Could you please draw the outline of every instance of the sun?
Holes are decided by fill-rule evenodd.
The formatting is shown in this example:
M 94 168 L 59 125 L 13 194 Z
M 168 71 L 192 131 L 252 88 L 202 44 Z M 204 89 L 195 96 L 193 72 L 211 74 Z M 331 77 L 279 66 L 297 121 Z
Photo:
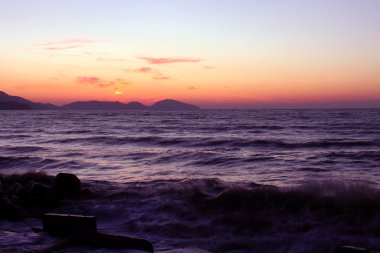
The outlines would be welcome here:
M 115 96 L 116 95 L 120 95 L 124 93 L 121 91 L 114 91 Z

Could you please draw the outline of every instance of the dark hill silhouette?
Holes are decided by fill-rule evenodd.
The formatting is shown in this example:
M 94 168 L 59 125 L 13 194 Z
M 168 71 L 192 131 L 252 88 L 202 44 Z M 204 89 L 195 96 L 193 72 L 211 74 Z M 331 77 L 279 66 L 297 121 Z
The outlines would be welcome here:
M 139 102 L 135 102 L 135 101 L 127 103 L 127 104 L 119 102 L 99 101 L 94 100 L 92 101 L 79 101 L 67 104 L 60 107 L 51 104 L 37 103 L 28 100 L 21 97 L 8 95 L 7 93 L 0 91 L 0 103 L 3 103 L 0 108 L 11 108 L 19 110 L 54 110 L 58 109 L 73 110 L 174 110 L 172 111 L 181 110 L 197 110 L 201 109 L 197 106 L 181 102 L 176 100 L 168 99 L 157 102 L 151 106 L 146 106 Z
M 98 101 L 77 101 L 79 102 L 74 102 L 63 106 L 61 107 L 62 109 L 71 110 L 140 110 L 149 109 L 146 106 L 138 102 L 131 102 L 127 104 L 122 103 L 118 102 Z
M 201 109 L 197 106 L 185 103 L 175 100 L 170 99 L 166 99 L 166 100 L 159 101 L 152 105 L 150 108 L 156 110 L 199 110 Z
M 32 109 L 30 105 L 22 103 L 14 102 L 0 102 L 0 110 L 30 110 Z
M 25 99 L 21 97 L 8 95 L 7 93 L 0 91 L 0 102 L 15 102 L 13 103 L 28 105 L 31 109 L 40 110 L 53 109 L 58 109 L 58 107 L 54 105 L 50 104 L 42 103 L 36 103 Z
M 130 110 L 146 110 L 150 108 L 146 106 L 139 102 L 133 101 L 134 102 L 130 102 L 127 104 L 125 105 L 129 107 L 127 108 Z

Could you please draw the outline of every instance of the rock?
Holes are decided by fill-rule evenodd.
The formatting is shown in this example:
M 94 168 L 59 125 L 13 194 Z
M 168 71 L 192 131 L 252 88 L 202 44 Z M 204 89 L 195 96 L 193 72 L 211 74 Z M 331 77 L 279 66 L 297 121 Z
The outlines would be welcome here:
M 3 181 L 2 177 L 0 177 L 0 194 L 1 194 L 5 193 L 6 189 L 5 185 Z
M 52 187 L 49 186 L 42 183 L 34 182 L 33 182 L 28 189 L 28 193 L 34 196 L 44 196 L 48 194 L 53 190 Z
M 86 197 L 90 197 L 92 194 L 91 190 L 90 190 L 86 188 L 84 189 L 83 189 L 81 193 L 82 193 L 82 195 Z
M 111 235 L 99 233 L 95 233 L 93 234 L 82 234 L 79 239 L 82 240 L 84 244 L 89 245 L 95 247 L 115 249 L 129 249 L 140 250 L 154 253 L 153 245 L 147 240 L 127 237 L 125 236 Z
M 26 214 L 24 210 L 20 206 L 16 204 L 8 198 L 6 197 L 2 197 L 4 198 L 0 198 L 0 217 L 4 217 L 10 219 L 18 219 L 24 217 Z
M 81 192 L 81 183 L 77 176 L 73 174 L 69 173 L 59 173 L 54 179 L 55 188 L 65 196 L 72 197 L 79 195 Z
M 63 244 L 55 245 L 47 250 L 48 253 L 58 249 L 62 249 L 66 247 L 71 247 L 77 245 L 84 245 L 99 248 L 122 249 L 129 249 L 140 250 L 154 253 L 154 249 L 152 243 L 144 239 L 132 238 L 124 236 L 112 235 L 98 233 L 97 230 L 96 217 L 92 216 L 87 216 L 63 214 L 58 214 L 48 213 L 43 216 L 42 222 L 44 231 L 56 236 L 60 236 L 66 238 Z M 40 232 L 40 230 L 34 228 L 35 232 Z
M 363 248 L 361 248 L 350 246 L 342 246 L 338 248 L 335 252 L 336 253 L 370 253 L 371 251 L 367 249 Z
M 62 236 L 70 236 L 75 235 L 81 233 L 95 233 L 97 229 L 96 217 L 92 216 L 73 215 L 65 214 L 60 214 L 48 213 L 43 215 L 42 222 L 43 226 L 43 230 L 52 234 Z
M 24 187 L 18 182 L 14 184 L 13 184 L 8 191 L 8 194 L 19 194 L 23 191 Z

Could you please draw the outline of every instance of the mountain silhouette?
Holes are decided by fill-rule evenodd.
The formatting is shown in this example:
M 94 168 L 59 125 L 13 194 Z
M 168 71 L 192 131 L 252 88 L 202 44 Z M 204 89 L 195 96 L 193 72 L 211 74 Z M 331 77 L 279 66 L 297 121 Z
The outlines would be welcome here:
M 170 99 L 166 99 L 166 100 L 159 101 L 152 105 L 150 108 L 156 110 L 199 110 L 201 109 L 197 106 L 185 103 L 175 100 Z
M 25 99 L 21 97 L 8 95 L 7 93 L 0 91 L 0 102 L 3 103 L 12 103 L 7 105 L 4 104 L 3 106 L 8 106 L 11 108 L 13 102 L 13 106 L 15 106 L 15 110 L 22 110 L 22 108 L 26 109 L 26 110 L 30 109 L 41 110 L 45 110 L 49 109 L 50 110 L 58 109 L 58 107 L 52 104 L 40 103 L 36 103 Z M 25 105 L 27 106 L 22 106 Z
M 0 110 L 30 110 L 33 108 L 27 104 L 15 102 L 0 102 Z
M 147 109 L 149 108 L 138 102 L 131 102 L 127 104 L 122 103 L 118 102 L 100 101 L 77 101 L 79 102 L 75 102 L 62 106 L 61 109 L 72 110 L 142 110 Z
M 90 101 L 78 101 L 64 105 L 60 107 L 53 105 L 54 104 L 37 103 L 30 101 L 21 97 L 8 95 L 7 93 L 0 91 L 0 109 L 3 110 L 55 110 L 59 109 L 70 110 L 166 110 L 164 111 L 171 110 L 175 111 L 180 110 L 201 110 L 198 106 L 171 99 L 167 99 L 163 100 L 157 102 L 151 106 L 146 106 L 139 102 L 134 101 L 127 103 L 103 101 L 98 101 L 94 100 Z

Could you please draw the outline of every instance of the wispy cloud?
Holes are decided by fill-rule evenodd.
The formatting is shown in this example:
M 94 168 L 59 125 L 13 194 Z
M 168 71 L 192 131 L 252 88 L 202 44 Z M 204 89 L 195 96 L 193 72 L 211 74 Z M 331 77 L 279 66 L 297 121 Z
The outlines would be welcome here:
M 145 74 L 149 74 L 153 80 L 172 80 L 172 78 L 171 77 L 149 67 L 140 67 L 142 68 L 131 69 L 127 69 L 126 72 L 136 73 Z
M 149 67 L 140 67 L 142 68 L 132 69 L 126 69 L 126 72 L 143 73 L 152 73 L 153 71 L 153 69 Z
M 157 80 L 172 80 L 172 78 L 170 76 L 164 75 L 160 73 L 156 73 L 156 74 L 152 76 L 152 79 Z
M 182 63 L 201 62 L 202 60 L 198 58 L 164 58 L 146 57 L 137 57 L 144 60 L 148 63 L 151 64 L 165 64 L 178 63 Z
M 76 77 L 76 81 L 77 83 L 92 84 L 96 84 L 102 81 L 101 80 L 101 79 L 97 77 L 91 76 L 78 76 Z
M 81 44 L 98 43 L 107 42 L 107 40 L 99 40 L 84 38 L 70 38 L 66 39 L 57 41 L 52 41 L 44 43 L 36 44 L 36 46 L 50 46 L 54 45 L 71 44 Z
M 217 68 L 214 66 L 203 66 L 204 69 L 208 69 L 208 70 Z
M 41 49 L 48 50 L 63 50 L 76 48 L 84 46 L 86 44 L 107 42 L 107 40 L 99 40 L 84 38 L 70 38 L 68 39 L 60 40 L 56 41 L 52 41 L 44 43 L 35 44 L 34 46 Z
M 56 47 L 58 46 L 46 47 L 43 49 L 47 50 L 63 50 L 67 49 L 78 48 L 82 46 L 80 45 L 74 45 L 70 46 L 60 46 Z
M 76 83 L 80 84 L 91 85 L 95 87 L 104 88 L 113 87 L 111 88 L 119 89 L 128 85 L 130 83 L 124 79 L 120 78 L 117 78 L 111 81 L 107 81 L 95 76 L 77 76 L 75 80 Z
M 112 58 L 100 57 L 96 59 L 98 60 L 96 61 L 107 62 L 121 62 L 125 60 L 122 58 Z

